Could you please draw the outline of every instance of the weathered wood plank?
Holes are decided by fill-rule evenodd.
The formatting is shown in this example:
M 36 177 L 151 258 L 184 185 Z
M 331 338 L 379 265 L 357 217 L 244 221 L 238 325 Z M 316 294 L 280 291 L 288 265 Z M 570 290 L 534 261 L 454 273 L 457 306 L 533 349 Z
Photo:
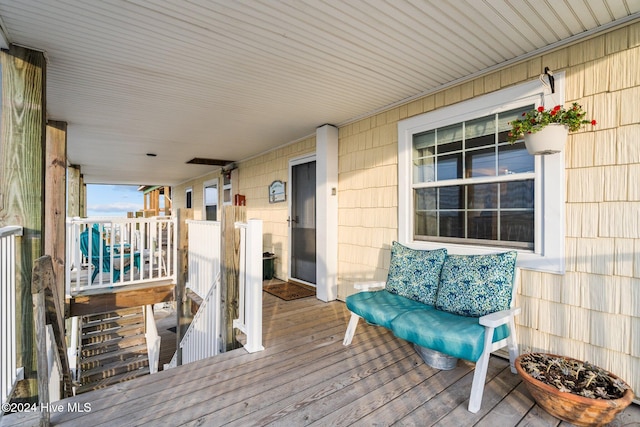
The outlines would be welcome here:
M 480 421 L 476 426 L 491 427 L 506 425 L 516 425 L 531 409 L 535 404 L 526 390 L 526 385 L 522 382 L 513 390 Z
M 174 284 L 166 284 L 159 286 L 148 286 L 140 288 L 126 288 L 115 290 L 110 293 L 101 293 L 93 295 L 84 294 L 73 297 L 70 301 L 70 316 L 78 316 L 96 313 L 109 312 L 128 307 L 137 307 L 150 304 L 173 301 L 174 299 Z
M 329 424 L 339 419 L 332 416 L 336 410 L 341 409 L 365 396 L 373 394 L 372 400 L 379 404 L 383 401 L 388 401 L 387 397 L 396 397 L 420 382 L 424 377 L 433 375 L 436 371 L 425 368 L 419 356 L 412 351 L 410 346 L 407 346 L 399 357 L 390 365 L 381 370 L 372 372 L 376 375 L 367 375 L 354 382 L 347 384 L 343 384 L 339 381 L 334 381 L 319 393 L 305 396 L 284 410 L 259 419 L 258 425 L 306 425 L 317 421 L 324 424 L 323 418 L 330 417 Z M 364 372 L 371 368 L 370 363 L 359 367 Z M 354 405 L 349 409 L 354 409 Z M 364 414 L 359 414 L 359 418 Z
M 354 359 L 354 366 L 345 371 L 350 365 L 337 363 L 300 376 L 276 388 L 269 388 L 265 391 L 254 395 L 242 401 L 200 418 L 215 425 L 224 420 L 229 426 L 258 425 L 265 422 L 270 417 L 278 418 L 283 414 L 288 414 L 292 408 L 297 409 L 298 402 L 306 396 L 307 400 L 313 396 L 320 399 L 325 395 L 375 373 L 387 367 L 406 356 L 406 346 L 399 343 L 398 347 L 387 346 L 388 353 L 381 355 L 377 352 L 360 348 L 354 350 L 354 354 L 349 356 Z M 186 425 L 195 425 L 197 419 Z
M 428 426 L 433 425 L 445 417 L 455 408 L 468 402 L 473 376 L 473 371 L 470 371 L 467 375 L 433 398 L 427 401 L 403 418 L 398 421 L 397 425 L 408 426 Z M 504 365 L 499 363 L 492 359 L 489 364 L 487 375 L 487 380 L 489 381 L 504 369 Z M 451 424 L 454 425 L 465 425 L 463 424 Z M 460 361 L 459 363 L 468 363 Z
M 213 365 L 200 363 L 201 367 L 194 371 L 189 372 L 174 379 L 174 385 L 181 385 L 181 391 L 191 396 L 187 399 L 190 404 L 193 399 L 197 399 L 199 395 L 211 401 L 213 397 L 232 389 L 237 386 L 246 386 L 258 380 L 264 381 L 274 375 L 279 375 L 294 363 L 303 367 L 306 360 L 315 360 L 312 356 L 314 351 L 326 354 L 342 350 L 339 346 L 334 345 L 339 341 L 334 332 L 338 327 L 327 330 L 324 334 L 315 334 L 316 338 L 310 341 L 303 337 L 290 341 L 288 347 L 265 357 L 258 357 L 245 353 L 240 356 Z M 163 401 L 157 393 L 153 400 L 159 403 Z M 131 409 L 135 411 L 137 405 L 132 405 Z M 205 393 L 199 393 L 203 389 L 209 390 Z M 162 394 L 166 392 L 159 389 L 158 393 Z M 208 403 L 216 405 L 217 401 Z M 170 398 L 170 393 L 164 398 Z M 201 373 L 206 372 L 206 377 Z M 141 398 L 138 394 L 135 398 Z
M 210 378 L 214 380 L 221 380 L 225 378 L 234 378 L 246 372 L 256 372 L 262 370 L 272 361 L 294 358 L 297 347 L 307 347 L 318 339 L 316 334 L 301 334 L 301 336 L 293 339 L 286 339 L 260 353 L 250 354 L 241 349 L 222 354 L 216 357 L 216 363 L 212 363 L 211 359 L 195 362 L 179 369 L 174 369 L 107 388 L 98 394 L 92 392 L 71 398 L 69 402 L 92 402 L 92 413 L 107 425 L 110 419 L 121 414 L 125 410 L 120 405 L 134 401 L 138 402 L 130 415 L 135 418 L 135 414 L 139 412 L 141 405 L 148 405 L 148 402 L 140 398 L 153 399 L 150 390 L 168 390 L 172 393 L 162 399 L 175 399 L 175 390 L 182 390 L 183 385 L 192 383 L 200 384 L 203 378 Z M 346 322 L 342 320 L 333 322 L 319 322 L 315 320 L 316 329 L 321 331 L 327 329 L 325 340 L 330 343 L 341 339 Z M 84 414 L 72 413 L 66 415 L 65 420 L 74 420 L 83 418 Z M 208 391 L 216 387 L 215 383 L 200 391 L 203 395 L 207 396 Z M 118 408 L 116 415 L 112 413 L 106 414 L 101 411 L 112 411 L 112 408 Z M 162 386 L 169 380 L 171 387 Z M 331 303 L 343 307 L 343 303 Z M 164 404 L 165 400 L 161 400 L 156 402 Z M 54 418 L 53 422 L 58 422 L 59 418 Z M 99 423 L 92 421 L 95 425 Z
M 485 385 L 481 409 L 475 414 L 468 411 L 469 396 L 470 388 L 468 390 L 465 400 L 454 408 L 450 408 L 450 412 L 446 415 L 446 420 L 454 425 L 473 425 L 492 410 L 496 405 L 518 385 L 521 381 L 519 376 L 511 372 L 507 362 L 501 359 L 491 360 L 497 369 L 502 368 L 495 377 L 491 378 L 487 375 L 488 379 Z
M 364 416 L 358 419 L 358 424 L 365 425 L 391 425 L 395 423 L 406 414 L 415 410 L 432 398 L 454 384 L 470 372 L 473 367 L 469 364 L 460 362 L 454 370 L 441 371 L 425 380 L 406 392 L 401 397 L 372 409 Z M 362 398 L 366 405 L 367 401 L 366 396 Z M 350 419 L 354 417 L 348 416 Z
M 141 419 L 139 426 L 163 422 L 172 425 L 180 425 L 187 422 L 205 423 L 203 425 L 214 425 L 222 419 L 215 411 L 225 411 L 231 406 L 248 410 L 271 409 L 263 404 L 263 400 L 269 400 L 269 395 L 273 399 L 281 399 L 289 395 L 286 390 L 289 386 L 298 393 L 318 370 L 322 370 L 327 375 L 336 375 L 341 372 L 335 372 L 335 365 L 345 357 L 340 342 L 335 341 L 324 346 L 310 346 L 302 347 L 283 360 L 273 359 L 259 370 L 245 373 L 225 381 L 218 382 L 211 386 L 217 389 L 204 395 L 198 391 L 190 391 L 190 398 L 185 403 L 188 407 L 186 411 L 165 413 L 165 408 L 161 405 L 146 418 Z M 249 400 L 258 405 L 249 406 Z M 362 365 L 359 369 L 372 369 Z M 365 346 L 354 351 L 362 351 Z M 303 353 L 307 348 L 313 350 Z M 260 421 L 256 425 L 264 424 Z M 383 350 L 377 350 L 378 354 Z M 380 341 L 381 346 L 385 343 Z M 295 366 L 295 370 L 290 369 Z
M 490 362 L 482 410 L 477 415 L 466 411 L 473 372 L 473 363 L 461 362 L 453 371 L 436 371 L 422 363 L 409 344 L 382 328 L 361 324 L 351 346 L 344 347 L 341 343 L 349 315 L 342 302 L 324 303 L 313 298 L 287 302 L 264 294 L 264 335 L 269 336 L 270 343 L 263 352 L 249 354 L 241 348 L 212 358 L 67 399 L 62 402 L 91 403 L 91 413 L 68 412 L 51 415 L 52 424 L 61 426 L 164 425 L 210 426 L 223 425 L 349 425 L 474 425 L 509 427 L 517 425 L 560 425 L 560 421 L 547 414 L 535 405 L 522 386 L 519 377 L 511 373 L 505 360 L 493 357 Z M 21 414 L 18 419 L 13 415 L 0 419 L 0 426 L 37 425 L 37 414 Z M 638 420 L 640 408 L 633 405 L 615 421 Z M 291 315 L 287 317 L 287 307 L 292 307 Z

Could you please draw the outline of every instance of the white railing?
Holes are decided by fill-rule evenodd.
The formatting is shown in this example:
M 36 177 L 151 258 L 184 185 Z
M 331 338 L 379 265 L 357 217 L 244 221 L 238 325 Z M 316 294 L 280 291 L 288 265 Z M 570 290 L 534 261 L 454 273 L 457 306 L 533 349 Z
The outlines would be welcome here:
M 82 318 L 79 316 L 75 316 L 71 318 L 70 336 L 69 339 L 69 345 L 67 349 L 67 355 L 69 363 L 70 374 L 73 382 L 80 382 L 81 374 L 81 366 L 78 362 L 80 357 L 81 347 L 82 323 Z
M 188 228 L 188 280 L 186 286 L 198 295 L 203 300 L 180 344 L 183 365 L 184 364 L 219 354 L 220 317 L 220 271 L 221 223 L 214 221 L 203 221 L 187 220 Z M 166 365 L 165 369 L 177 366 L 177 352 L 170 363 Z
M 67 296 L 72 296 L 84 290 L 116 287 L 156 281 L 175 281 L 177 268 L 177 234 L 176 219 L 171 217 L 155 217 L 153 218 L 76 218 L 67 220 L 67 239 L 66 288 Z
M 185 222 L 188 224 L 188 277 L 186 286 L 194 292 L 201 298 L 205 298 L 220 272 L 220 266 L 221 226 L 220 222 L 214 221 L 199 221 L 189 220 Z
M 204 225 L 202 221 L 189 221 L 189 267 L 190 287 L 193 291 L 195 288 L 204 289 L 200 285 L 194 284 L 201 280 L 198 275 L 208 278 L 211 272 L 215 272 L 215 279 L 212 284 L 208 279 L 203 279 L 208 290 L 199 309 L 180 344 L 182 355 L 182 364 L 188 363 L 217 355 L 220 351 L 221 317 L 220 274 L 220 259 L 219 236 L 214 241 L 209 229 L 206 233 L 202 229 L 194 227 L 216 227 L 210 222 Z M 236 223 L 236 227 L 240 229 L 239 308 L 239 318 L 233 321 L 233 326 L 241 330 L 246 336 L 245 349 L 249 352 L 263 351 L 262 340 L 262 221 L 250 219 L 248 223 Z M 169 364 L 165 365 L 164 370 L 177 366 L 177 353 Z M 200 238 L 205 243 L 202 247 L 200 242 L 191 242 Z M 193 247 L 194 255 L 190 255 Z
M 0 392 L 2 405 L 7 402 L 17 381 L 23 379 L 23 367 L 17 367 L 16 344 L 16 255 L 16 238 L 23 235 L 23 228 L 19 226 L 0 227 L 0 337 Z
M 251 353 L 264 350 L 262 343 L 262 283 L 263 279 L 262 250 L 262 220 L 251 219 L 246 223 L 235 223 L 236 228 L 240 228 L 241 233 L 240 246 L 239 289 L 239 318 L 233 320 L 233 326 L 243 332 L 246 336 L 245 350 Z
M 186 364 L 199 360 L 217 355 L 219 353 L 220 319 L 220 275 L 218 274 L 214 283 L 210 288 L 208 293 L 203 300 L 180 344 L 180 348 L 182 353 L 182 364 Z
M 145 319 L 145 334 L 147 346 L 150 374 L 153 374 L 158 372 L 161 338 L 158 333 L 152 305 L 147 305 L 144 307 Z

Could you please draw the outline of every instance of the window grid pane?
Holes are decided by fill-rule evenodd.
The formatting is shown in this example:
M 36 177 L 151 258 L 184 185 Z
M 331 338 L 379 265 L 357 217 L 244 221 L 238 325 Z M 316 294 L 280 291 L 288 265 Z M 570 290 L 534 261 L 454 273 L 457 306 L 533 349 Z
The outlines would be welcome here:
M 522 108 L 468 121 L 415 135 L 413 140 L 414 194 L 414 237 L 454 241 L 479 241 L 485 244 L 532 248 L 534 244 L 534 179 L 529 177 L 525 179 L 504 181 L 503 175 L 530 174 L 534 169 L 534 158 L 527 153 L 522 141 L 512 145 L 507 143 L 508 121 L 520 116 Z M 431 183 L 427 188 L 421 188 L 425 183 Z M 486 182 L 494 177 L 496 182 Z M 478 179 L 482 179 L 482 183 L 474 183 Z M 458 180 L 455 186 L 452 180 Z

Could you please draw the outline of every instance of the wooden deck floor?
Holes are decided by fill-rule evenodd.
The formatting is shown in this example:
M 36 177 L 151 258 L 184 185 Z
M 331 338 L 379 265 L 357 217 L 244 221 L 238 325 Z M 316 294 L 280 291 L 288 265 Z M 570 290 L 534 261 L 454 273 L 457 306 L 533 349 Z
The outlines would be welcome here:
M 264 293 L 264 351 L 250 355 L 241 349 L 223 355 L 81 395 L 60 402 L 66 410 L 51 415 L 53 426 L 179 426 L 249 426 L 253 425 L 294 426 L 310 425 L 327 426 L 357 425 L 366 426 L 402 425 L 412 426 L 568 426 L 544 412 L 534 404 L 517 375 L 511 374 L 506 361 L 494 356 L 490 363 L 482 409 L 476 415 L 467 411 L 473 365 L 462 362 L 452 371 L 439 371 L 426 366 L 409 345 L 382 328 L 361 324 L 350 348 L 341 345 L 349 313 L 342 302 L 323 303 L 312 297 L 288 302 Z M 640 426 L 640 407 L 634 404 L 616 418 L 615 426 Z M 14 414 L 2 418 L 0 426 L 36 425 L 34 414 Z M 90 412 L 69 411 L 69 404 L 90 404 Z

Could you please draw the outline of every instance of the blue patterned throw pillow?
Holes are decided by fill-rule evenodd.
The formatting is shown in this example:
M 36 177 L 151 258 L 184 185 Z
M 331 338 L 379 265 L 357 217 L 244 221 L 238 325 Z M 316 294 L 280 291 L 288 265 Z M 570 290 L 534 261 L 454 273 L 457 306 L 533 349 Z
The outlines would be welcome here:
M 448 255 L 444 263 L 435 305 L 437 309 L 460 315 L 472 317 L 479 317 L 494 312 L 510 308 L 517 252 L 512 251 L 504 253 L 485 255 Z
M 402 245 L 394 241 L 392 245 L 390 266 L 385 289 L 392 293 L 430 305 L 434 305 L 441 271 L 446 255 L 446 249 L 428 250 L 416 250 Z

